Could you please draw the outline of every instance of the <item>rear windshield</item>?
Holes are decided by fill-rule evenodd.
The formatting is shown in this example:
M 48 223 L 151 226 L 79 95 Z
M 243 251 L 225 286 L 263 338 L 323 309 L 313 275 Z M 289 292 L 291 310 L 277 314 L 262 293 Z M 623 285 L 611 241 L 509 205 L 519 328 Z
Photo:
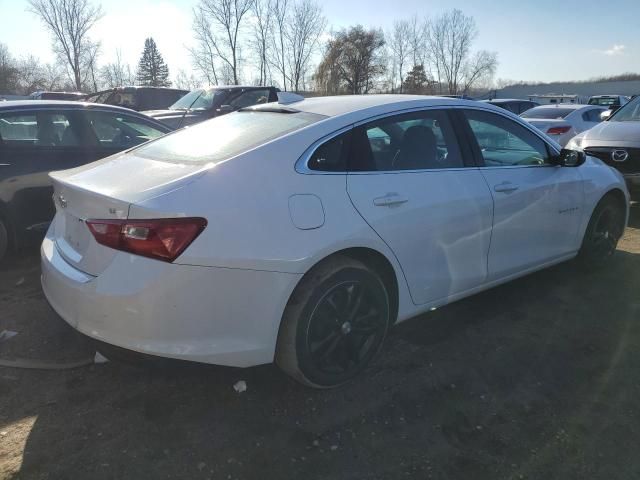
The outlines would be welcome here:
M 253 111 L 243 111 L 224 115 L 166 136 L 145 145 L 135 150 L 135 154 L 143 157 L 177 163 L 216 163 L 234 156 L 289 133 L 321 120 L 325 116 L 308 113 L 280 113 Z
M 589 105 L 610 106 L 615 105 L 613 104 L 618 104 L 618 98 L 616 97 L 601 97 L 597 98 L 592 98 L 588 101 Z
M 529 110 L 520 115 L 522 118 L 539 119 L 563 119 L 571 113 L 575 111 L 574 109 L 571 109 L 559 107 L 537 107 Z

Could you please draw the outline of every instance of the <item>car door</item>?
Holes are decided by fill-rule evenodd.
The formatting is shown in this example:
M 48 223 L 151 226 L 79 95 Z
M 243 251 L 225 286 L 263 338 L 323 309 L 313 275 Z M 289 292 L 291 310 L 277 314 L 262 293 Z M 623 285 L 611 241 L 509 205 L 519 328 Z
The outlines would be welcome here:
M 45 230 L 55 211 L 51 197 L 53 192 L 48 174 L 52 171 L 65 169 L 86 163 L 88 152 L 82 143 L 82 131 L 76 110 L 30 109 L 21 111 L 5 112 L 0 113 L 0 135 L 2 139 L 2 184 L 0 190 L 1 200 L 10 211 L 17 231 L 22 232 L 37 232 Z
M 449 114 L 444 109 L 428 109 L 420 111 L 389 116 L 356 127 L 352 132 L 347 179 L 347 189 L 354 206 L 365 220 L 395 254 L 402 268 L 414 303 L 421 304 L 437 301 L 478 286 L 485 281 L 487 273 L 487 258 L 491 233 L 492 199 L 484 179 L 477 168 L 470 164 L 469 152 L 458 143 Z
M 579 245 L 578 234 L 583 198 L 583 180 L 577 168 L 564 168 L 550 164 L 551 149 L 540 136 L 530 129 L 505 116 L 481 110 L 464 109 L 462 117 L 466 120 L 480 168 L 493 196 L 494 207 L 493 228 L 488 263 L 489 280 L 494 280 L 541 265 L 575 252 Z

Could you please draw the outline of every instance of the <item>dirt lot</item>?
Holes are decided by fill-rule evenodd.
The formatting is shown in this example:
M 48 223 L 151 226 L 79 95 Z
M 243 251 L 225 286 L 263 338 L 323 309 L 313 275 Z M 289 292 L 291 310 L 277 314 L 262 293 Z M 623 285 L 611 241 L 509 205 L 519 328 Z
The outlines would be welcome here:
M 195 365 L 148 369 L 110 363 L 66 371 L 34 371 L 0 368 L 0 479 L 161 479 L 369 478 L 500 479 L 640 479 L 640 405 L 640 325 L 640 208 L 634 208 L 630 226 L 610 269 L 585 276 L 570 263 L 544 271 L 411 320 L 395 328 L 381 357 L 357 382 L 333 391 L 312 391 L 296 385 L 271 365 L 245 370 Z M 0 272 L 0 328 L 18 331 L 19 335 L 0 344 L 0 357 L 64 361 L 86 358 L 91 349 L 48 309 L 40 291 L 38 254 L 35 250 L 10 261 Z M 231 386 L 238 380 L 246 380 L 249 390 L 238 395 Z

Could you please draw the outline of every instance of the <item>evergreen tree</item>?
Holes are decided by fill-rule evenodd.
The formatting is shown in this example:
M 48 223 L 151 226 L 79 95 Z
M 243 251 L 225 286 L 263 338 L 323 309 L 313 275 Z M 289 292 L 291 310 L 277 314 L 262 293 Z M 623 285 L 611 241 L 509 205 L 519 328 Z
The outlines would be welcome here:
M 429 86 L 429 82 L 424 69 L 424 65 L 415 65 L 411 71 L 407 75 L 403 83 L 403 92 L 409 94 L 425 94 Z
M 169 72 L 168 67 L 158 49 L 152 37 L 146 39 L 144 49 L 138 65 L 137 76 L 137 81 L 138 85 L 146 86 L 167 87 L 171 85 L 169 78 Z

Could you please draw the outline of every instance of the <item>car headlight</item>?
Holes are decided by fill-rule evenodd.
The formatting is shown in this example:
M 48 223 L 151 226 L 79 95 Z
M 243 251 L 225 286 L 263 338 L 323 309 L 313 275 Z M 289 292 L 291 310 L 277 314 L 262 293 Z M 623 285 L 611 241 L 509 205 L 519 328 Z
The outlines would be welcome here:
M 582 151 L 583 147 L 582 149 L 583 137 L 579 135 L 574 137 L 566 144 L 565 148 L 571 150 L 573 150 Z

